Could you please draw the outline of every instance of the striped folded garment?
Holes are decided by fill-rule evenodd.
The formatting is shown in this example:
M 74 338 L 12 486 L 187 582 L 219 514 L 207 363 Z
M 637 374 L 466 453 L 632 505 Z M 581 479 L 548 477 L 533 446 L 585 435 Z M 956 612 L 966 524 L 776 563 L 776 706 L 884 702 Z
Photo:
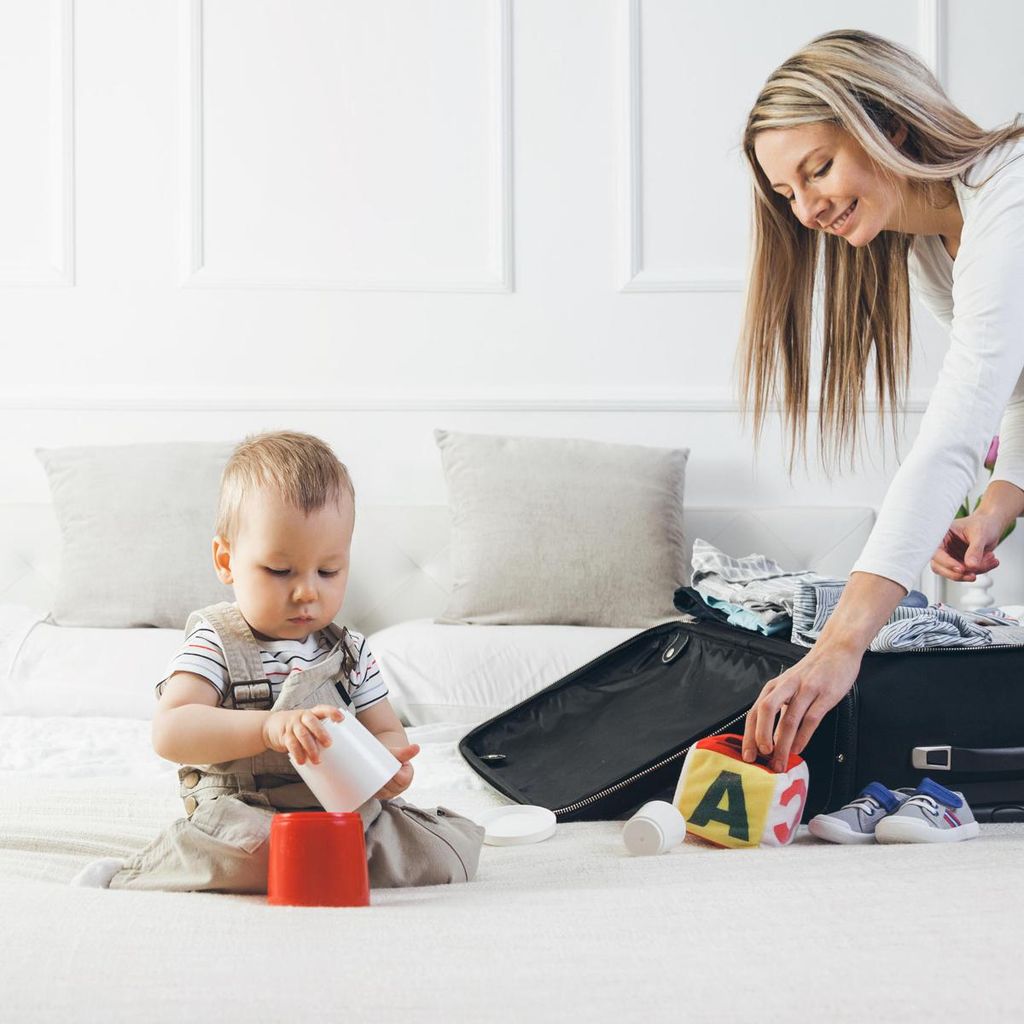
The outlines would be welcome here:
M 790 642 L 807 647 L 813 646 L 842 596 L 847 580 L 822 576 L 808 570 L 788 571 L 764 555 L 754 554 L 738 557 L 728 555 L 698 537 L 693 546 L 691 584 L 709 606 L 733 605 L 728 621 L 771 635 L 791 627 Z M 925 595 L 911 590 L 868 646 L 875 653 L 953 647 L 1024 646 L 1024 624 L 994 608 L 975 612 L 961 611 L 939 603 L 929 604 Z
M 869 650 L 877 652 L 891 652 L 930 648 L 1008 646 L 1024 645 L 1024 626 L 994 609 L 986 609 L 981 612 L 960 611 L 940 603 L 914 607 L 903 604 L 897 607 L 869 645 Z M 791 642 L 805 646 L 813 646 L 840 599 L 844 585 L 803 582 L 794 601 Z

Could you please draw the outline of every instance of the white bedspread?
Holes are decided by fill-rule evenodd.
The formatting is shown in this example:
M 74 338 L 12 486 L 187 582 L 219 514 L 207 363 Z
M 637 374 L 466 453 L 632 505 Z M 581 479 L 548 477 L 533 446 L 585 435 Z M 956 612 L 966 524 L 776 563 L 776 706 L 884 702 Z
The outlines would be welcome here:
M 833 847 L 803 835 L 783 850 L 723 851 L 690 840 L 668 855 L 644 858 L 626 855 L 616 822 L 561 825 L 551 840 L 529 847 L 484 847 L 478 880 L 465 885 L 374 892 L 369 909 L 271 907 L 257 896 L 128 892 L 71 888 L 64 883 L 92 856 L 131 854 L 181 812 L 174 767 L 149 749 L 149 723 L 122 719 L 0 717 L 0 1021 L 364 1021 L 385 1022 L 582 1020 L 590 1022 L 771 1020 L 821 1014 L 831 1020 L 910 1019 L 934 999 L 934 1017 L 945 1020 L 1019 1019 L 1017 941 L 1024 908 L 1024 827 L 984 826 L 981 840 L 941 847 Z M 469 815 L 503 800 L 464 766 L 455 744 L 465 726 L 433 725 L 409 731 L 423 747 L 409 800 L 428 806 L 441 802 Z

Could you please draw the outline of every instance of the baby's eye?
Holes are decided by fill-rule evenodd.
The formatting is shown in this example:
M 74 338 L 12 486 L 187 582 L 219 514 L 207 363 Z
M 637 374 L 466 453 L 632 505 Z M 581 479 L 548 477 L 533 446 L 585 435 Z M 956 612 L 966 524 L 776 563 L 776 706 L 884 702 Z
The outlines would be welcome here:
M 265 570 L 272 575 L 280 577 L 288 575 L 291 571 L 288 569 L 276 569 L 269 567 L 264 567 Z M 324 577 L 329 578 L 337 575 L 340 570 L 335 570 L 331 571 L 325 570 L 320 570 L 319 574 Z

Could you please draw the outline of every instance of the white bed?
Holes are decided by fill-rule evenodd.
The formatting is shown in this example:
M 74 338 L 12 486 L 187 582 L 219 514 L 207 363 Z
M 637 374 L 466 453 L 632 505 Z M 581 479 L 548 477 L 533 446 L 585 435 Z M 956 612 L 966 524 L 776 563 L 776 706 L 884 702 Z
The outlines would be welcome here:
M 0 619 L 0 1020 L 272 1021 L 317 1018 L 358 1021 L 731 1020 L 812 1015 L 835 1019 L 1020 1019 L 1015 987 L 1024 837 L 1021 825 L 984 826 L 981 840 L 949 847 L 827 847 L 802 834 L 784 850 L 734 852 L 688 842 L 661 858 L 630 858 L 611 822 L 562 825 L 550 840 L 529 848 L 484 847 L 478 878 L 471 884 L 374 892 L 370 909 L 278 908 L 257 897 L 77 889 L 65 883 L 91 857 L 129 854 L 182 813 L 173 766 L 148 746 L 153 683 L 177 637 L 172 630 L 133 630 L 131 662 L 117 679 L 88 667 L 92 630 L 56 631 L 44 621 L 56 571 L 56 529 L 48 505 L 1 505 Z M 445 804 L 470 816 L 503 800 L 464 766 L 456 743 L 470 726 L 582 663 L 633 631 L 571 627 L 434 626 L 446 583 L 446 510 L 395 507 L 361 512 L 361 550 L 382 572 L 352 580 L 351 624 L 368 632 L 414 740 L 423 746 L 409 800 L 424 805 Z M 864 509 L 702 509 L 688 513 L 688 530 L 734 551 L 762 549 L 784 561 L 838 573 L 848 568 L 872 520 Z

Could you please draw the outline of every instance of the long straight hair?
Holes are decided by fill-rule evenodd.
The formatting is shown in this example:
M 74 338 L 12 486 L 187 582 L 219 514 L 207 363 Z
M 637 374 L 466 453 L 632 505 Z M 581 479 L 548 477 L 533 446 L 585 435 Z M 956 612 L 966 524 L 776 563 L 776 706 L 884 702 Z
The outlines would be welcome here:
M 984 130 L 952 104 L 931 71 L 912 53 L 880 37 L 859 30 L 837 30 L 817 37 L 770 74 L 748 117 L 742 144 L 753 175 L 753 239 L 740 346 L 741 404 L 745 418 L 752 412 L 754 432 L 760 437 L 769 407 L 780 403 L 791 471 L 797 450 L 805 454 L 812 368 L 812 317 L 819 266 L 821 271 L 822 339 L 818 421 L 819 458 L 829 471 L 847 451 L 852 464 L 863 417 L 868 374 L 873 362 L 878 405 L 883 417 L 887 410 L 895 436 L 897 412 L 903 407 L 910 370 L 910 293 L 907 263 L 911 235 L 887 229 L 863 247 L 853 247 L 837 236 L 807 229 L 793 215 L 787 200 L 773 190 L 753 151 L 759 132 L 827 122 L 852 136 L 893 186 L 902 178 L 937 209 L 956 201 L 949 185 L 986 153 L 1024 134 L 1019 116 L 998 129 Z M 903 125 L 907 136 L 898 148 L 889 136 Z

